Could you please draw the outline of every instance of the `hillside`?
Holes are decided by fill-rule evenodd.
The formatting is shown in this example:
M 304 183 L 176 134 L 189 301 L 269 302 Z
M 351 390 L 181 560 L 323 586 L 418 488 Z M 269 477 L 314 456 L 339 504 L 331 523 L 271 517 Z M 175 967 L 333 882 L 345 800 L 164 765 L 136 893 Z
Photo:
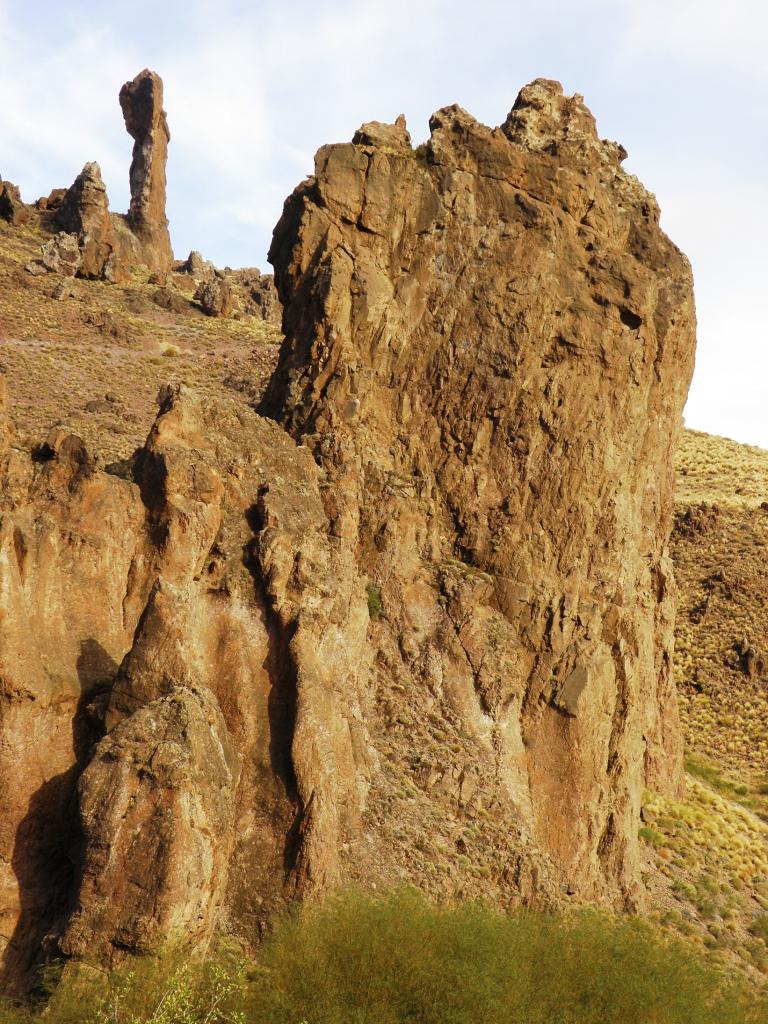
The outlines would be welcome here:
M 650 869 L 649 881 L 662 918 L 725 956 L 733 949 L 740 961 L 768 971 L 765 941 L 768 935 L 768 666 L 764 653 L 768 648 L 768 573 L 766 559 L 768 532 L 768 452 L 722 438 L 686 430 L 677 455 L 676 511 L 672 547 L 679 598 L 676 626 L 675 677 L 686 752 L 687 796 L 678 802 L 648 796 L 643 827 Z

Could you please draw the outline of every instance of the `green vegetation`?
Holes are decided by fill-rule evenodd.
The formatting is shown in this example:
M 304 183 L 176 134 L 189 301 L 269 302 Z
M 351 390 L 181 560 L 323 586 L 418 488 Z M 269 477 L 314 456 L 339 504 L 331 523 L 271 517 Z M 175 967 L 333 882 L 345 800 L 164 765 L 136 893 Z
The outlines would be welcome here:
M 372 620 L 376 620 L 382 618 L 385 613 L 383 601 L 378 587 L 374 583 L 369 583 L 366 588 L 369 614 Z
M 434 906 L 412 890 L 378 897 L 349 893 L 295 910 L 281 920 L 254 963 L 245 964 L 221 955 L 215 964 L 189 965 L 148 958 L 135 964 L 131 972 L 113 975 L 108 984 L 98 975 L 66 974 L 44 1010 L 0 1010 L 0 1024 L 159 1024 L 429 1024 L 749 1024 L 768 1023 L 768 1004 L 758 989 L 730 979 L 684 941 L 671 940 L 638 919 L 618 920 L 592 910 L 561 917 L 518 911 L 508 915 L 477 904 Z
M 654 846 L 664 846 L 665 841 L 664 836 L 651 827 L 643 827 L 639 829 L 639 838 L 644 841 L 649 843 Z

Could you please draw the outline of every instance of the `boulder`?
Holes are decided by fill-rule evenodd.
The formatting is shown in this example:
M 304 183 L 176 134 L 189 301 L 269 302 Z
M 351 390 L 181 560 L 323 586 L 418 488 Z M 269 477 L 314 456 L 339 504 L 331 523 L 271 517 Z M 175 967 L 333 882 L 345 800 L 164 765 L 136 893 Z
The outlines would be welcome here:
M 82 258 L 77 235 L 65 232 L 59 232 L 42 246 L 40 263 L 47 272 L 60 274 L 64 277 L 74 277 L 80 269 Z
M 219 317 L 229 317 L 235 309 L 234 295 L 229 281 L 224 276 L 214 276 L 201 282 L 194 295 L 194 299 L 200 303 L 202 309 L 208 316 Z

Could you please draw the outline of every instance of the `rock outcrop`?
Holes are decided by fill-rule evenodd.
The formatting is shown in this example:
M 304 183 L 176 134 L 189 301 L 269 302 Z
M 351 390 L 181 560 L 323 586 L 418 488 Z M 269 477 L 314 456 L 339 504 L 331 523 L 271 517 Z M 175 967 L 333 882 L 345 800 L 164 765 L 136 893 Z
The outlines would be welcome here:
M 151 270 L 164 273 L 170 270 L 173 258 L 165 209 L 166 199 L 166 169 L 168 145 L 170 138 L 166 114 L 163 108 L 163 84 L 159 75 L 146 69 L 122 86 L 119 97 L 127 131 L 135 141 L 129 178 L 131 198 L 127 219 L 128 225 L 140 240 L 147 264 Z
M 30 215 L 29 210 L 22 200 L 18 187 L 11 182 L 0 179 L 0 217 L 14 226 L 20 226 L 28 222 Z
M 194 299 L 199 302 L 204 312 L 209 316 L 227 317 L 231 315 L 234 309 L 234 298 L 230 284 L 225 277 L 214 275 L 202 281 L 195 292 Z
M 177 940 L 203 947 L 219 928 L 253 941 L 281 901 L 351 882 L 381 886 L 411 881 L 434 894 L 489 896 L 502 905 L 586 898 L 634 908 L 641 900 L 637 833 L 642 786 L 676 794 L 682 785 L 681 747 L 670 670 L 674 589 L 668 553 L 674 448 L 692 367 L 694 322 L 690 267 L 660 229 L 655 199 L 621 168 L 622 147 L 600 140 L 582 100 L 541 79 L 524 89 L 503 126 L 490 130 L 457 106 L 433 115 L 429 143 L 413 151 L 405 123 L 364 125 L 351 143 L 321 148 L 313 175 L 288 198 L 271 250 L 286 339 L 259 414 L 238 401 L 206 400 L 178 386 L 165 391 L 149 439 L 130 461 L 101 469 L 78 439 L 60 428 L 32 455 L 16 448 L 0 391 L 0 772 L 9 781 L 0 797 L 0 953 L 6 989 L 23 990 L 40 958 L 63 954 L 103 961 Z
M 115 233 L 109 211 L 109 201 L 99 165 L 93 162 L 86 165 L 62 198 L 56 214 L 57 223 L 63 231 L 77 236 L 81 254 L 79 270 L 81 276 L 89 278 L 99 278 L 103 276 L 105 268 L 115 248 Z
M 32 455 L 11 448 L 10 427 L 3 435 L 1 532 L 2 612 L 0 619 L 0 765 L 7 784 L 0 799 L 0 958 L 4 988 L 23 991 L 42 949 L 108 960 L 115 950 L 149 950 L 168 937 L 203 945 L 218 926 L 254 937 L 288 889 L 306 891 L 341 881 L 340 849 L 327 842 L 359 819 L 362 765 L 352 751 L 366 751 L 360 700 L 373 657 L 365 640 L 368 620 L 365 592 L 348 554 L 335 551 L 321 500 L 318 469 L 307 450 L 298 447 L 278 426 L 234 402 L 205 404 L 187 391 L 169 390 L 147 444 L 128 467 L 98 470 L 80 440 L 60 428 Z M 34 652 L 22 653 L 34 634 Z
M 282 309 L 272 275 L 262 274 L 258 268 L 220 269 L 196 251 L 191 251 L 187 260 L 175 263 L 175 269 L 190 276 L 196 285 L 194 297 L 200 304 L 206 314 L 212 316 L 228 316 L 237 310 L 242 314 L 255 317 L 278 327 L 282 324 Z
M 37 203 L 37 209 L 52 230 L 75 238 L 80 251 L 74 273 L 81 277 L 121 282 L 126 280 L 133 269 L 142 266 L 151 274 L 162 278 L 174 265 L 165 209 L 167 148 L 170 137 L 165 112 L 162 108 L 162 81 L 156 73 L 145 70 L 121 88 L 120 102 L 128 132 L 135 141 L 130 172 L 131 204 L 126 217 L 109 211 L 109 201 L 98 163 L 88 162 L 68 190 L 56 190 Z M 66 274 L 74 260 L 64 259 L 65 270 L 59 271 L 56 246 L 28 268 L 33 272 L 49 271 Z M 0 215 L 3 215 L 3 193 L 0 197 Z
M 427 754 L 423 723 L 436 714 L 457 744 L 461 735 L 472 736 L 466 770 L 494 815 L 524 821 L 570 891 L 631 906 L 638 898 L 637 820 L 643 783 L 674 793 L 682 784 L 681 745 L 670 670 L 674 592 L 669 554 L 674 449 L 693 365 L 694 314 L 689 263 L 660 230 L 657 202 L 620 164 L 626 151 L 597 137 L 594 120 L 580 97 L 564 97 L 559 84 L 539 79 L 523 90 L 503 127 L 489 130 L 456 105 L 435 113 L 424 150 L 413 152 L 404 124 L 363 126 L 353 144 L 326 146 L 317 153 L 315 173 L 287 201 L 270 253 L 284 310 L 285 343 L 263 409 L 312 450 L 327 474 L 326 500 L 333 534 L 355 551 L 380 596 L 385 615 L 375 629 L 378 663 L 377 707 L 384 708 L 408 679 L 416 728 L 396 744 L 396 761 L 421 753 L 426 774 L 447 770 Z M 385 712 L 372 729 L 383 748 L 393 733 Z M 395 844 L 386 842 L 376 853 L 385 860 Z

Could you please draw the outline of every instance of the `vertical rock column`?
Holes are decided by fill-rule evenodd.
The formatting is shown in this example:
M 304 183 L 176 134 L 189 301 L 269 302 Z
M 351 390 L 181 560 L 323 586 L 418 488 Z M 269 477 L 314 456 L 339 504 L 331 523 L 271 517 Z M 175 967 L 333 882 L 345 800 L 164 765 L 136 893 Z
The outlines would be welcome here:
M 167 151 L 170 135 L 163 103 L 163 82 L 157 74 L 146 69 L 122 87 L 119 97 L 127 131 L 135 139 L 130 172 L 131 201 L 127 218 L 129 226 L 142 242 L 144 262 L 153 270 L 165 272 L 170 269 L 173 258 L 165 208 Z

